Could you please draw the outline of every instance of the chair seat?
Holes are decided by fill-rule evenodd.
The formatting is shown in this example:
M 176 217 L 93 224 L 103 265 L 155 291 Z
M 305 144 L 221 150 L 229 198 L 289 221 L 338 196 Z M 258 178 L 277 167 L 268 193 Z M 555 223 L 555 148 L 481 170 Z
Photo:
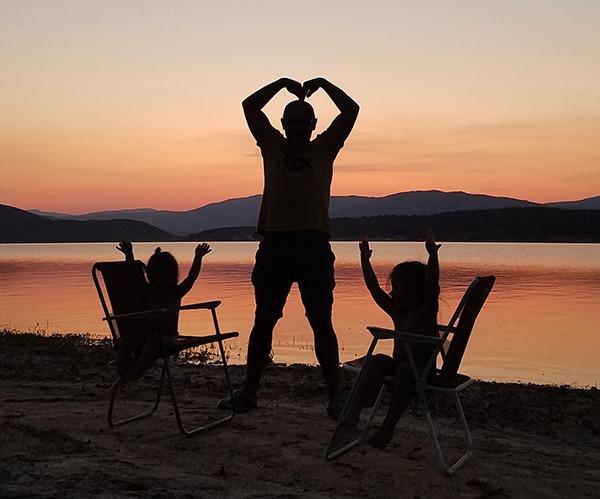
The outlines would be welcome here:
M 452 380 L 448 380 L 444 379 L 439 376 L 439 370 L 436 370 L 436 374 L 428 378 L 426 385 L 430 389 L 438 391 L 459 391 L 471 384 L 474 380 L 468 376 L 457 373 Z
M 436 372 L 436 375 L 429 375 L 425 384 L 426 388 L 436 391 L 460 391 L 469 385 L 474 381 L 468 376 L 460 374 L 456 374 L 454 378 L 450 382 L 442 379 Z M 384 382 L 390 389 L 394 381 L 394 377 L 389 375 L 384 377 Z
M 344 362 L 342 365 L 342 369 L 352 373 L 358 373 L 362 367 L 364 363 L 365 359 L 365 356 L 358 358 L 351 361 Z
M 219 338 L 223 340 L 233 338 L 239 336 L 239 332 L 226 332 L 219 335 L 199 336 L 179 336 L 176 345 L 168 347 L 166 354 L 169 356 L 177 354 L 187 349 L 217 342 Z
M 473 382 L 472 378 L 466 375 L 457 373 L 451 381 L 451 382 L 441 378 L 439 369 L 436 369 L 435 374 L 430 375 L 427 380 L 426 386 L 431 389 L 437 391 L 459 391 L 465 388 Z M 351 373 L 357 374 L 363 366 L 366 357 L 362 357 L 349 361 L 345 362 L 341 365 L 343 369 Z M 386 375 L 383 380 L 385 384 L 390 389 L 394 381 L 394 376 Z

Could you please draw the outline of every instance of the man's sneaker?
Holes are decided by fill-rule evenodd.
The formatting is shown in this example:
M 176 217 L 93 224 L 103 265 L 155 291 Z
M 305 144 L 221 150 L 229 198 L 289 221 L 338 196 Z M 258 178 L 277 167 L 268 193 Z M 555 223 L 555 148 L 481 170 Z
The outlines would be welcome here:
M 233 400 L 231 396 L 225 397 L 218 402 L 217 407 L 221 409 L 230 410 L 235 410 L 236 413 L 246 413 L 257 406 L 256 396 L 247 394 L 243 389 L 238 389 L 233 391 Z

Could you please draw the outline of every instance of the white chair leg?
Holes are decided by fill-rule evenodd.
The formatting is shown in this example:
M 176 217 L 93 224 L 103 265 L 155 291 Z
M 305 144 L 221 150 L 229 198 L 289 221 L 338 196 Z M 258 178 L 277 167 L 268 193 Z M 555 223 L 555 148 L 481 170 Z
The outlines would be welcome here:
M 369 414 L 367 422 L 361 434 L 360 440 L 361 442 L 365 440 L 372 425 L 373 420 L 375 415 L 381 404 L 386 391 L 386 387 L 384 383 L 379 392 L 376 400 Z
M 429 407 L 425 396 L 421 400 L 426 418 L 429 426 L 434 449 L 438 462 L 443 470 L 449 475 L 453 474 L 469 458 L 472 453 L 472 438 L 464 414 L 458 393 L 459 392 L 454 392 L 456 405 L 458 414 L 457 416 L 461 423 L 466 438 L 467 446 L 466 452 L 457 460 L 452 465 L 447 465 L 444 456 Z
M 471 435 L 464 413 L 458 392 L 455 392 L 455 401 L 458 414 L 458 417 L 461 421 L 466 440 L 467 448 L 466 452 L 451 466 L 446 470 L 448 474 L 452 474 L 471 456 L 472 452 L 472 439 Z

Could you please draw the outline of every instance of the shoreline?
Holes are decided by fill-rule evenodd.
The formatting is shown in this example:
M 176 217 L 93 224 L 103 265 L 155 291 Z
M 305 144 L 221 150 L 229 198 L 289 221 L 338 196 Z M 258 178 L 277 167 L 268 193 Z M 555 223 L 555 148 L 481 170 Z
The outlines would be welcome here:
M 80 332 L 71 332 L 49 331 L 43 328 L 22 330 L 9 327 L 0 326 L 0 338 L 7 335 L 29 335 L 33 338 L 39 338 L 40 342 L 45 338 L 51 338 L 55 336 L 64 338 L 67 344 L 71 338 L 76 342 L 83 342 L 90 346 L 96 343 L 100 345 L 106 343 L 112 352 L 112 340 L 109 334 L 96 334 L 84 331 Z M 576 381 L 572 383 L 562 382 L 550 382 L 546 383 L 519 379 L 491 379 L 479 378 L 475 376 L 469 376 L 478 383 L 485 383 L 503 385 L 527 386 L 543 388 L 555 388 L 579 390 L 600 390 L 599 384 L 582 384 Z M 289 362 L 275 360 L 270 363 L 270 367 L 280 368 L 280 369 L 292 367 L 296 368 L 300 367 L 304 367 L 308 369 L 318 369 L 318 363 L 316 357 L 314 362 L 293 361 Z M 239 368 L 245 365 L 245 361 L 238 362 L 229 355 L 228 360 L 228 364 L 232 367 Z M 229 348 L 225 343 L 226 351 L 233 352 L 235 349 Z M 245 354 L 245 349 L 239 351 Z M 345 362 L 342 358 L 341 362 Z
M 38 497 L 227 497 L 262 498 L 389 497 L 426 498 L 557 497 L 597 497 L 600 486 L 600 389 L 476 381 L 461 397 L 474 442 L 474 454 L 454 476 L 448 478 L 437 470 L 425 424 L 413 406 L 403 416 L 390 447 L 382 452 L 363 445 L 334 461 L 326 463 L 323 453 L 335 424 L 325 413 L 325 388 L 319 368 L 305 365 L 268 365 L 263 378 L 258 407 L 222 427 L 188 439 L 179 434 L 167 392 L 155 416 L 121 427 L 110 429 L 106 421 L 109 387 L 116 375 L 107 365 L 113 355 L 109 340 L 92 340 L 84 335 L 55 336 L 0 334 L 0 415 L 2 427 L 0 442 L 0 495 L 7 498 L 31 495 Z M 220 367 L 178 361 L 173 368 L 176 388 L 185 420 L 193 422 L 216 414 L 215 404 L 225 391 Z M 129 412 L 148 406 L 153 399 L 152 383 L 159 379 L 156 367 L 138 384 L 127 386 L 119 410 Z M 449 453 L 459 452 L 462 442 L 454 428 L 453 405 L 436 400 L 433 410 Z M 239 366 L 230 367 L 234 386 L 241 384 L 245 370 Z M 348 391 L 353 379 L 344 375 L 343 388 Z M 187 360 L 202 361 L 201 354 Z

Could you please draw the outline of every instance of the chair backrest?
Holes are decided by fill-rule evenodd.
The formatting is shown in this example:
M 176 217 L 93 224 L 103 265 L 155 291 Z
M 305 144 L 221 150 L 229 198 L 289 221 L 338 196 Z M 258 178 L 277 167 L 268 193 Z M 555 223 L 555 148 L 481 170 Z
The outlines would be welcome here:
M 453 327 L 451 330 L 453 336 L 444 357 L 443 363 L 440 370 L 439 378 L 442 383 L 447 382 L 452 382 L 457 373 L 464 354 L 473 328 L 478 315 L 491 291 L 495 281 L 495 276 L 476 277 L 466 291 L 453 316 L 449 323 Z M 444 335 L 451 331 L 449 329 Z
M 99 262 L 94 264 L 92 268 L 92 276 L 105 316 L 131 313 L 143 310 L 143 298 L 139 288 L 136 284 L 128 263 L 124 261 L 115 261 L 113 262 Z M 120 337 L 130 334 L 141 333 L 144 320 L 123 318 L 115 320 L 107 320 L 112 335 L 114 346 L 118 347 Z M 145 266 L 141 261 L 135 261 L 137 271 L 143 276 Z M 108 296 L 108 302 L 104 294 L 104 290 Z

